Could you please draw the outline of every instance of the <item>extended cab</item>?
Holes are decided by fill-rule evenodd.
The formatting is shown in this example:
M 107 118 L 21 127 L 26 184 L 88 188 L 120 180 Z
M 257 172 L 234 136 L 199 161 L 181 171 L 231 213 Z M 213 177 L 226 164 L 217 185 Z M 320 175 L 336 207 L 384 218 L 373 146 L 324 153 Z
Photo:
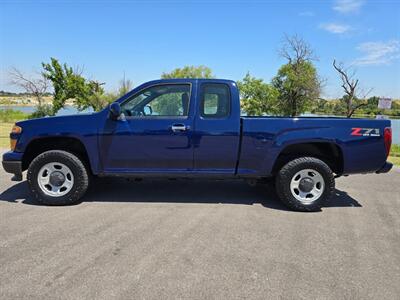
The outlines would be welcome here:
M 139 86 L 98 113 L 44 118 L 17 122 L 10 135 L 12 150 L 3 154 L 3 166 L 6 171 L 15 174 L 14 179 L 22 181 L 22 171 L 27 170 L 27 179 L 33 195 L 42 203 L 52 205 L 72 204 L 79 201 L 87 189 L 91 176 L 117 176 L 138 178 L 149 177 L 236 178 L 252 180 L 275 178 L 275 185 L 280 199 L 292 209 L 304 211 L 318 210 L 334 191 L 334 177 L 357 173 L 382 173 L 390 171 L 392 165 L 386 161 L 391 145 L 390 120 L 327 118 L 242 117 L 240 110 L 239 91 L 234 81 L 211 79 L 172 79 L 152 81 Z

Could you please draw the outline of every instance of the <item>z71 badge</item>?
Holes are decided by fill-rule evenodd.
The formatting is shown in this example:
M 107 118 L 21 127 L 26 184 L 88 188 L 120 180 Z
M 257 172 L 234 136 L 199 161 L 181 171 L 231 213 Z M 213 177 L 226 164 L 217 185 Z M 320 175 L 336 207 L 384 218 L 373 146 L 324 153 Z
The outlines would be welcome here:
M 352 128 L 351 136 L 380 136 L 380 132 L 379 128 Z

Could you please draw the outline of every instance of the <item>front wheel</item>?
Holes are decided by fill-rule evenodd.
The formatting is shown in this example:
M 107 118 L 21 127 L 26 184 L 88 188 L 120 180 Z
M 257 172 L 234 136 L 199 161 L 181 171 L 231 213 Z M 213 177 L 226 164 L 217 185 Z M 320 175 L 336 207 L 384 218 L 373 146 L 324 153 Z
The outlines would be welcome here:
M 74 204 L 78 202 L 87 190 L 89 182 L 88 173 L 84 165 L 80 159 L 73 154 L 65 151 L 57 150 L 51 150 L 38 155 L 31 163 L 28 169 L 27 176 L 27 180 L 31 191 L 35 198 L 40 202 L 47 205 L 65 205 Z
M 326 163 L 316 158 L 310 157 L 302 157 L 293 160 L 284 165 L 279 172 L 276 178 L 276 188 L 278 196 L 285 205 L 294 210 L 301 211 L 318 211 L 323 205 L 332 195 L 335 187 L 334 177 L 332 171 Z

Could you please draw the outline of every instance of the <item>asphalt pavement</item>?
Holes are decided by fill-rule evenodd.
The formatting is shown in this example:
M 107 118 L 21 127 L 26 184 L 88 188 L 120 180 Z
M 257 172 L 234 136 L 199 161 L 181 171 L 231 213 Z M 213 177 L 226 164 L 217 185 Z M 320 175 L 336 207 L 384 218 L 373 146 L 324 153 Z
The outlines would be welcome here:
M 83 203 L 67 207 L 53 207 L 41 206 L 30 197 L 26 181 L 10 182 L 11 175 L 0 169 L 0 299 L 240 299 L 400 299 L 400 169 L 381 175 L 357 175 L 338 179 L 336 194 L 328 205 L 318 213 L 302 213 L 289 211 L 280 203 L 272 189 L 266 186 L 252 187 L 240 181 L 145 180 L 140 182 L 112 179 L 99 180 L 92 186 Z

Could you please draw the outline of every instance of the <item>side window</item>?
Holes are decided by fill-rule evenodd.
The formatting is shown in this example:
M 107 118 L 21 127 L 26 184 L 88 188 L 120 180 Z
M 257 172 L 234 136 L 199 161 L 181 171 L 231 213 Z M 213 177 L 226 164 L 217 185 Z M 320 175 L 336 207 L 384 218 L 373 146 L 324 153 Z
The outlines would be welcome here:
M 209 118 L 227 118 L 230 114 L 230 96 L 229 87 L 225 84 L 202 84 L 201 88 L 201 92 L 200 113 L 202 117 Z
M 123 113 L 127 116 L 145 117 L 152 116 L 158 116 L 162 117 L 169 116 L 188 116 L 190 93 L 190 84 L 167 84 L 165 85 L 159 85 L 148 88 L 140 92 L 129 99 L 121 105 Z

